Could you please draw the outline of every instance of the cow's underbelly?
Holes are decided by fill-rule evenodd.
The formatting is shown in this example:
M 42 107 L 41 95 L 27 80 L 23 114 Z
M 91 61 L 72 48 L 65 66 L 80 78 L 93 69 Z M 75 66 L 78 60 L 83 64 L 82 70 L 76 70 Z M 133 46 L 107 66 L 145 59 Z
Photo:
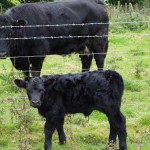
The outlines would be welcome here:
M 62 44 L 57 43 L 56 42 L 57 46 L 55 46 L 51 49 L 50 53 L 54 54 L 63 55 L 70 54 L 74 52 L 77 53 L 79 53 L 84 50 L 86 46 L 86 42 L 84 41 L 80 41 L 82 42 L 67 42 L 69 43 L 65 42 L 67 43 L 60 45 Z
M 15 68 L 19 70 L 27 70 L 25 71 L 29 70 L 29 61 L 27 57 L 23 58 L 23 57 L 19 58 L 11 58 L 12 63 Z

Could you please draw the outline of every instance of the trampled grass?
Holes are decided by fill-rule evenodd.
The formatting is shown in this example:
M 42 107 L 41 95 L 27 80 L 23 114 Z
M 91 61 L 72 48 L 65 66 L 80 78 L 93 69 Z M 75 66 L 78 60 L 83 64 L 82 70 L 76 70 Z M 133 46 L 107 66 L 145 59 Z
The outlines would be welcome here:
M 109 37 L 109 49 L 105 64 L 105 69 L 112 69 L 118 71 L 123 76 L 125 84 L 125 90 L 122 102 L 122 111 L 127 120 L 127 129 L 128 135 L 127 142 L 129 150 L 148 150 L 150 146 L 150 70 L 150 41 L 147 36 L 132 36 L 128 37 Z M 0 60 L 0 94 L 1 92 L 0 103 L 0 149 L 5 150 L 42 150 L 44 139 L 43 129 L 44 123 L 44 119 L 40 117 L 35 109 L 30 107 L 24 91 L 18 89 L 14 86 L 13 79 L 16 78 L 23 78 L 22 74 L 13 68 L 9 59 L 4 60 Z M 53 150 L 102 150 L 106 148 L 109 131 L 109 125 L 106 116 L 96 111 L 89 117 L 89 120 L 82 115 L 78 114 L 76 115 L 72 115 L 71 119 L 66 116 L 65 126 L 65 130 L 67 137 L 67 143 L 61 147 L 58 143 L 58 139 L 56 131 L 53 138 Z M 60 74 L 81 72 L 81 64 L 78 55 L 72 54 L 72 55 L 63 57 L 61 56 L 47 56 L 42 70 L 42 74 Z M 91 69 L 95 71 L 96 67 L 94 60 Z M 150 31 L 146 30 L 139 33 L 144 35 Z M 133 32 L 129 31 L 124 34 L 136 34 Z

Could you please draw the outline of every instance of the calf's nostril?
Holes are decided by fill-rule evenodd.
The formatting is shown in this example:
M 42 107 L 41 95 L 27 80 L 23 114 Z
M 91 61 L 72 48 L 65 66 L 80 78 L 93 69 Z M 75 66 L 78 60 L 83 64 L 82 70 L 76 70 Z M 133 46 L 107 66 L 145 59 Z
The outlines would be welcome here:
M 32 104 L 39 104 L 39 101 L 37 100 L 33 101 L 32 100 Z

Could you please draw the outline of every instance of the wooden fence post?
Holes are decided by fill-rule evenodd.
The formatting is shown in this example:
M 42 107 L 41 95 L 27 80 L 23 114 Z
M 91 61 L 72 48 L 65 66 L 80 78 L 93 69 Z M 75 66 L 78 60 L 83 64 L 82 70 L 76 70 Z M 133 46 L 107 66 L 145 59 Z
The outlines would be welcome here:
M 129 3 L 129 10 L 131 13 L 135 11 L 134 10 L 132 3 Z
M 128 11 L 128 6 L 126 2 L 125 4 L 125 13 L 129 12 Z
M 118 18 L 120 10 L 120 1 L 118 1 L 117 6 L 117 18 Z

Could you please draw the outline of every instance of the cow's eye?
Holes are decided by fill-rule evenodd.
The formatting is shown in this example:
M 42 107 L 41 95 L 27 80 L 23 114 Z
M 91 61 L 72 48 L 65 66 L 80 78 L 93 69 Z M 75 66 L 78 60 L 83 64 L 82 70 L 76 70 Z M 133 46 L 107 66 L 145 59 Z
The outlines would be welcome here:
M 9 31 L 8 36 L 12 36 L 12 33 L 10 32 Z
M 40 93 L 44 93 L 46 91 L 44 89 L 40 89 L 39 91 Z

